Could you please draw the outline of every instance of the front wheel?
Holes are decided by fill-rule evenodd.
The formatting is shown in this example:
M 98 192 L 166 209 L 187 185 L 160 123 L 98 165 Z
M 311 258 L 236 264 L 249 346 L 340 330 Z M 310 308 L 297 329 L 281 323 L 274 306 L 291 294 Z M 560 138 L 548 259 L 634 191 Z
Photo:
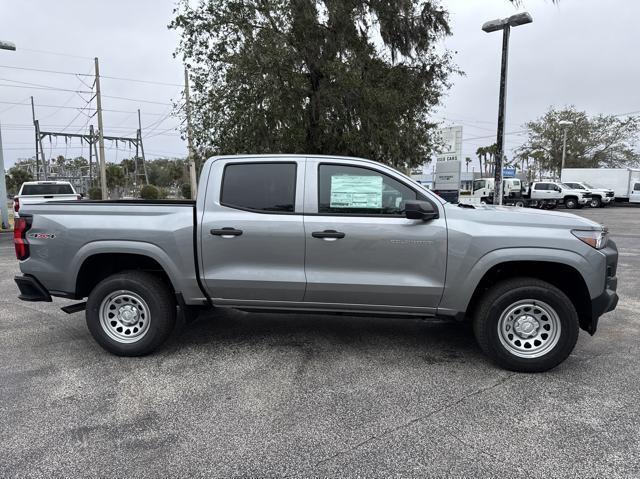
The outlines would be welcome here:
M 88 298 L 86 310 L 86 321 L 93 338 L 107 351 L 120 356 L 139 356 L 151 353 L 165 342 L 174 327 L 176 318 L 176 306 L 171 291 L 163 280 L 152 274 L 139 271 L 129 271 L 107 277 L 92 290 Z
M 473 326 L 476 338 L 481 349 L 498 365 L 509 370 L 521 372 L 542 372 L 553 368 L 565 360 L 575 347 L 579 331 L 579 323 L 577 313 L 571 301 L 561 290 L 546 282 L 533 278 L 516 278 L 499 283 L 489 290 L 481 300 L 476 309 Z
M 564 204 L 565 202 L 565 207 L 568 209 L 576 209 L 578 206 L 578 202 L 576 198 L 566 198 Z
M 592 208 L 597 208 L 603 205 L 600 198 L 598 197 L 592 197 L 589 202 L 589 206 Z

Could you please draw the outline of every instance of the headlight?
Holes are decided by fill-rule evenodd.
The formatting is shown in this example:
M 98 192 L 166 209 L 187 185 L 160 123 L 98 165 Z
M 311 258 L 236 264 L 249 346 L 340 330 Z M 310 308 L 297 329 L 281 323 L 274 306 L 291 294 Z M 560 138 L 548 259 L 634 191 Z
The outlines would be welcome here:
M 601 249 L 605 247 L 607 243 L 608 239 L 608 232 L 606 228 L 601 230 L 571 230 L 572 234 L 579 239 L 590 246 L 596 249 Z

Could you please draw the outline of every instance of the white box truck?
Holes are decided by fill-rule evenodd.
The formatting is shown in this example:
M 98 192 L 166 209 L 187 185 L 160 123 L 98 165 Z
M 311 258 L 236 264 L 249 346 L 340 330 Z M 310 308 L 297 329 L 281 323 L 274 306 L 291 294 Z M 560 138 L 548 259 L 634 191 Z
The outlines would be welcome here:
M 628 201 L 634 203 L 640 203 L 640 169 L 636 168 L 564 168 L 561 173 L 562 182 L 585 182 L 597 188 L 611 188 L 614 192 L 616 201 Z

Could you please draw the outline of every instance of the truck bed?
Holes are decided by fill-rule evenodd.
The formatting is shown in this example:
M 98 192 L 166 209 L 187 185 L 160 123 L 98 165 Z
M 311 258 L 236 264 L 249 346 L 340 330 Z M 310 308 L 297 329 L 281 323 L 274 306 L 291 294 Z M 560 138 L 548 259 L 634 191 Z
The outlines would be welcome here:
M 55 201 L 46 203 L 25 205 L 20 216 L 32 215 L 32 223 L 27 235 L 31 252 L 29 269 L 53 295 L 74 297 L 78 289 L 77 278 L 79 283 L 82 277 L 80 273 L 88 258 L 107 252 L 117 251 L 123 255 L 145 255 L 151 257 L 174 278 L 179 278 L 181 284 L 173 285 L 176 291 L 182 291 L 187 302 L 198 302 L 205 298 L 198 284 L 199 280 L 195 244 L 195 200 L 86 200 L 82 201 Z

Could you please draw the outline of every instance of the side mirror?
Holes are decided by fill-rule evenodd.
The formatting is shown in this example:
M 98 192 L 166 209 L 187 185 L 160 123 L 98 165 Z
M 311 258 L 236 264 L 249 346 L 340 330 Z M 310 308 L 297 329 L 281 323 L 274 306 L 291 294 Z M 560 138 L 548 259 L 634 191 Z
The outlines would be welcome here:
M 428 221 L 439 217 L 438 212 L 431 203 L 426 201 L 411 200 L 405 202 L 405 214 L 406 218 L 410 219 Z
M 557 186 L 555 186 L 554 189 L 556 192 L 560 192 L 561 190 L 561 188 Z

